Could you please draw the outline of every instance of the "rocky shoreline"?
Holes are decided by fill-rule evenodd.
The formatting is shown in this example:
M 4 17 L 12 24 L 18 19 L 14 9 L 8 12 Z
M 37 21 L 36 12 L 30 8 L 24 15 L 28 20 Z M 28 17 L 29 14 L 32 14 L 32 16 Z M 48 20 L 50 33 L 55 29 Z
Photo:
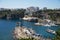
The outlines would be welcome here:
M 34 40 L 52 40 L 49 38 L 44 38 L 40 35 L 36 33 L 35 32 L 35 31 L 29 28 L 23 27 L 17 26 L 19 27 L 15 27 L 13 34 L 13 38 L 18 40 L 19 39 L 23 38 L 26 39 L 30 38 L 34 38 Z

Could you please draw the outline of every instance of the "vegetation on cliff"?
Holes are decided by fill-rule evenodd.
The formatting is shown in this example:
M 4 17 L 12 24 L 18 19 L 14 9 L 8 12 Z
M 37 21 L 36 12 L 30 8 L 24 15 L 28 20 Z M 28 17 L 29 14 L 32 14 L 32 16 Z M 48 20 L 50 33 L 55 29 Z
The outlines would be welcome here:
M 2 8 L 0 11 L 0 18 L 5 18 L 9 17 L 13 18 L 17 18 L 22 17 L 20 18 L 24 17 L 24 15 L 25 9 L 6 9 Z
M 42 18 L 46 16 L 46 19 L 48 14 L 49 17 L 47 18 L 54 20 L 56 20 L 58 18 L 59 20 L 60 16 L 60 9 L 51 9 L 43 8 L 45 9 L 40 9 L 40 10 L 32 13 L 32 16 L 40 18 L 44 19 Z M 20 18 L 24 17 L 26 9 L 7 9 L 1 8 L 0 13 L 0 18 L 12 17 L 13 18 L 19 18 L 22 17 Z M 27 16 L 29 14 L 28 12 Z
M 22 38 L 20 39 L 17 40 L 36 40 L 38 39 L 30 38 Z
M 56 32 L 56 36 L 52 39 L 55 40 L 60 40 L 60 30 L 59 28 Z

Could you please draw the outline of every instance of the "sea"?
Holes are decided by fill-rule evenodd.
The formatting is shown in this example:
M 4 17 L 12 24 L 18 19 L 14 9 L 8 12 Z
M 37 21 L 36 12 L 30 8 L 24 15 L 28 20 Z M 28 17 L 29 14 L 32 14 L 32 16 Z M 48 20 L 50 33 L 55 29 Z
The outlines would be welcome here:
M 20 22 L 20 25 L 28 28 L 32 28 L 36 33 L 41 35 L 42 37 L 49 38 L 53 38 L 55 35 L 47 32 L 46 30 L 48 29 L 55 30 L 55 31 L 59 29 L 60 27 L 60 25 L 56 26 L 50 26 L 52 27 L 44 26 L 37 26 L 33 24 L 36 22 L 32 22 L 21 20 L 15 20 L 17 19 L 13 20 L 0 19 L 0 40 L 15 40 L 13 38 L 13 34 L 12 34 L 15 27 L 16 27 L 16 23 L 19 22 Z

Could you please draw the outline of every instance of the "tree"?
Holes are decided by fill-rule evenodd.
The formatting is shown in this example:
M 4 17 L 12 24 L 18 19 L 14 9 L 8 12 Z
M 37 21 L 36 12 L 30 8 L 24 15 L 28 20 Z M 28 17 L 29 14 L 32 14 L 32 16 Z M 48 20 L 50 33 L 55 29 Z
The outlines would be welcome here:
M 56 32 L 56 36 L 52 39 L 55 40 L 60 40 L 60 30 L 59 28 Z

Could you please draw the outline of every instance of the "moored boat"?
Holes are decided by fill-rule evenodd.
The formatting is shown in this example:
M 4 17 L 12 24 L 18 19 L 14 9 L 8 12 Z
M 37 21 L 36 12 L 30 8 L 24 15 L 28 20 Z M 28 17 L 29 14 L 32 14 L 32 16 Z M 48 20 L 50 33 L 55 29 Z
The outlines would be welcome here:
M 49 29 L 46 30 L 46 31 L 53 34 L 56 34 L 56 31 Z

